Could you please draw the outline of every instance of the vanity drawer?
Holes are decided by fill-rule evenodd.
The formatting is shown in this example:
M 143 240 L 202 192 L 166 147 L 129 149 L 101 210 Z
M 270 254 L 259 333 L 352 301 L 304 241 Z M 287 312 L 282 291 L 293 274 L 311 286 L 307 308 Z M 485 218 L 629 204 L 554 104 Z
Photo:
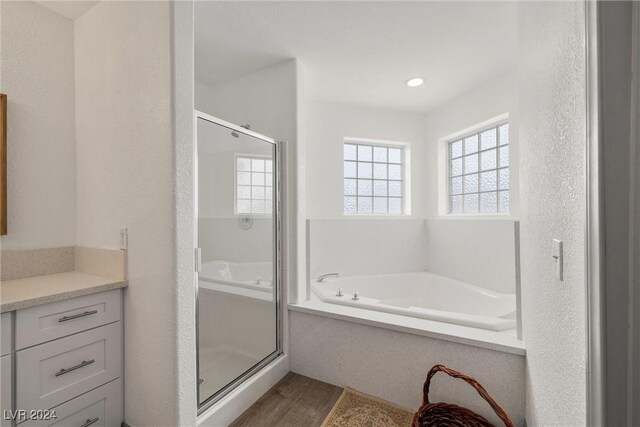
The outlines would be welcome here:
M 0 357 L 10 353 L 12 349 L 12 312 L 5 312 L 0 315 Z
M 64 402 L 121 376 L 122 368 L 122 325 L 120 321 L 111 324 L 16 352 L 16 375 L 18 379 L 16 387 L 16 407 L 22 409 L 50 409 Z
M 28 420 L 18 425 L 28 427 L 34 426 L 43 427 L 55 426 L 100 427 L 107 427 L 120 426 L 123 420 L 123 409 L 122 380 L 118 379 L 89 392 L 54 408 L 51 414 L 55 411 L 55 419 L 47 420 Z
M 12 423 L 10 419 L 4 419 L 5 411 L 13 410 L 12 399 L 12 386 L 13 382 L 12 369 L 12 355 L 7 355 L 0 357 L 0 412 L 0 426 L 5 427 L 10 427 Z
M 18 350 L 65 336 L 73 334 L 113 322 L 121 319 L 121 294 L 119 289 L 110 291 L 94 294 L 20 310 L 16 311 L 16 349 Z

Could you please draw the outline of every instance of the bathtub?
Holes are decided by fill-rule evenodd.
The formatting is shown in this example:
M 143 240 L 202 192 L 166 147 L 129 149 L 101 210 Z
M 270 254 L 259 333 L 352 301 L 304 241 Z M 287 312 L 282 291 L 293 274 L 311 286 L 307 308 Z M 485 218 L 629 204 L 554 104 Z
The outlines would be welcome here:
M 428 272 L 412 272 L 396 274 L 327 278 L 322 282 L 313 281 L 311 286 L 313 291 L 323 302 L 350 306 L 461 325 L 497 331 L 516 328 L 516 299 L 515 294 L 498 293 L 479 287 Z M 354 292 L 358 293 L 359 299 L 353 300 Z M 342 290 L 343 296 L 337 296 L 339 288 Z
M 203 263 L 199 275 L 199 281 L 242 288 L 269 293 L 273 292 L 272 279 L 273 271 L 271 262 L 255 262 L 237 263 L 221 260 L 216 260 Z

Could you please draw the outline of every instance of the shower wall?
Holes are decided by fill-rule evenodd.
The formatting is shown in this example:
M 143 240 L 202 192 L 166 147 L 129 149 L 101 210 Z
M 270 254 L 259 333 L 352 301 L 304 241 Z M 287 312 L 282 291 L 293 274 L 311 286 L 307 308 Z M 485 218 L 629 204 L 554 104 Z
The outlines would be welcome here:
M 271 225 L 271 219 L 258 216 L 253 216 L 253 224 L 250 229 L 243 229 L 240 225 L 241 216 L 235 215 L 234 210 L 235 156 L 234 152 L 214 154 L 199 153 L 199 167 L 199 192 L 198 209 L 199 213 L 198 224 L 199 230 L 206 235 L 217 236 L 215 241 L 211 240 L 204 240 L 201 244 L 203 255 L 202 262 L 221 260 L 237 262 L 271 261 L 271 252 L 265 246 L 255 243 L 271 239 L 273 231 Z M 242 154 L 260 154 L 253 150 L 244 150 Z M 223 248 L 218 242 L 226 242 Z

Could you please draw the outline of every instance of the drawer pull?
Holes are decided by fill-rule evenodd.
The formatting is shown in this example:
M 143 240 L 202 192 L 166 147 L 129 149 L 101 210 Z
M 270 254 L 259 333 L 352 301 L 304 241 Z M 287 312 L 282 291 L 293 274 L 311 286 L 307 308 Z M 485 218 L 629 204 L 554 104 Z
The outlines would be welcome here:
M 86 422 L 80 427 L 87 427 L 95 423 L 99 420 L 99 417 L 98 417 L 91 419 L 87 419 Z
M 64 322 L 75 319 L 95 314 L 99 313 L 98 312 L 97 310 L 93 310 L 89 311 L 85 311 L 85 312 L 69 316 L 65 316 L 61 318 L 58 319 L 58 322 Z
M 61 369 L 54 375 L 57 377 L 73 371 L 78 369 L 89 365 L 94 363 L 96 359 L 92 359 L 88 361 L 83 361 L 77 365 L 65 369 Z

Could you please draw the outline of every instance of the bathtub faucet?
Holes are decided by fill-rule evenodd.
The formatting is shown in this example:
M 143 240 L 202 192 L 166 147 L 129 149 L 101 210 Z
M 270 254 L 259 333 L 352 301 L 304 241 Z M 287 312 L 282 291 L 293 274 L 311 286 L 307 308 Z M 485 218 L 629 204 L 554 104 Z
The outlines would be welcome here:
M 317 282 L 320 283 L 324 282 L 324 280 L 330 277 L 338 277 L 339 275 L 339 273 L 327 273 L 329 274 L 324 274 L 320 276 L 317 278 Z

